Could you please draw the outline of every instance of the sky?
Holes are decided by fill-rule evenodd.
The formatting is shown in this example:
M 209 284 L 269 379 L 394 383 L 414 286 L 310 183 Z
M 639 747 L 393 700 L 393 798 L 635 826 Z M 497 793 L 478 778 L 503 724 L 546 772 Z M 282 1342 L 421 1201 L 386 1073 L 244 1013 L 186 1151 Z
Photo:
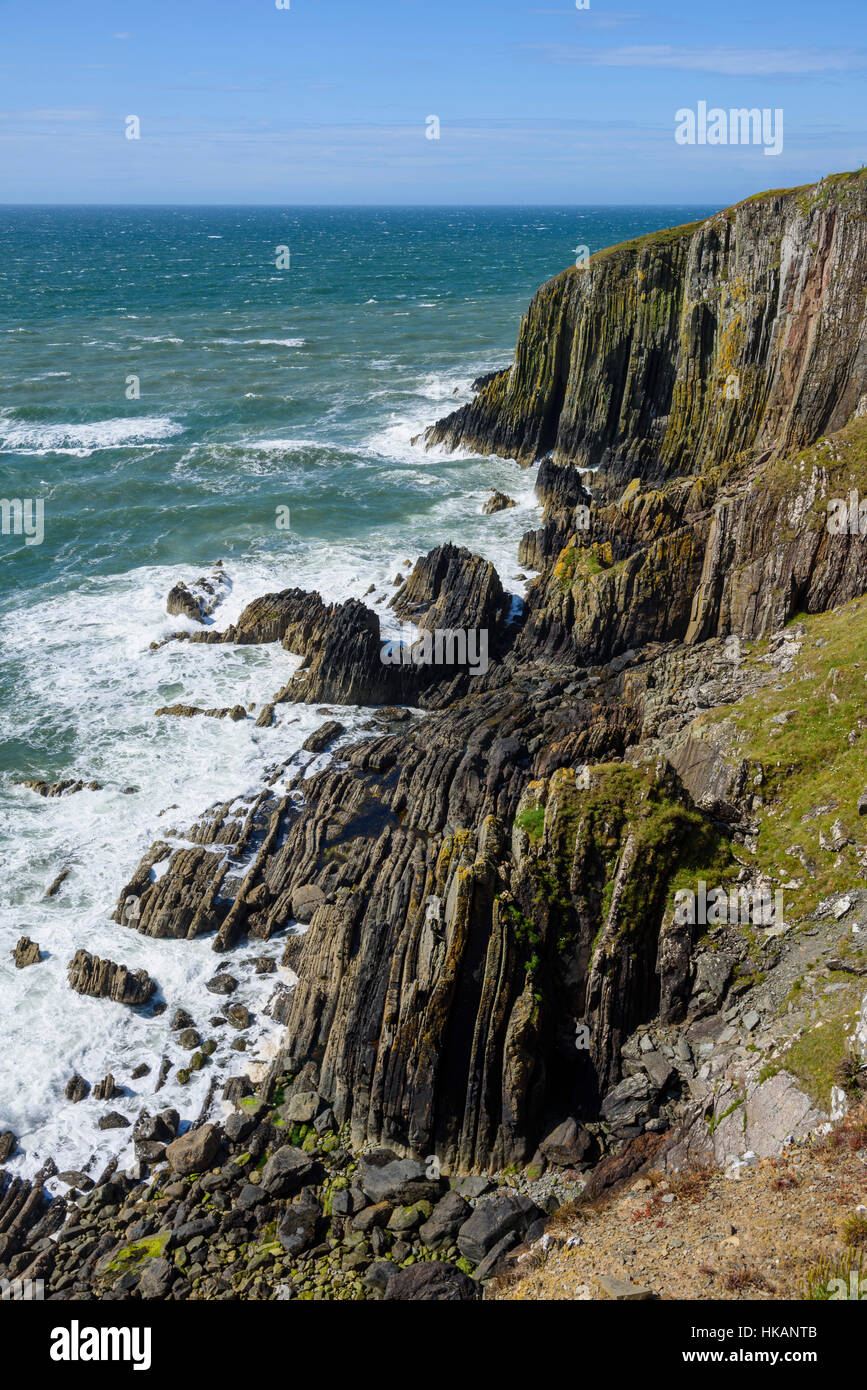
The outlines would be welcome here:
M 796 185 L 867 163 L 867 0 L 577 0 L 470 0 L 71 0 L 0 0 L 0 201 L 5 203 L 214 204 L 507 204 L 692 203 L 726 205 L 762 189 Z M 764 143 L 677 143 L 677 112 L 697 111 L 701 101 L 709 108 L 782 111 L 781 152 L 766 155 Z

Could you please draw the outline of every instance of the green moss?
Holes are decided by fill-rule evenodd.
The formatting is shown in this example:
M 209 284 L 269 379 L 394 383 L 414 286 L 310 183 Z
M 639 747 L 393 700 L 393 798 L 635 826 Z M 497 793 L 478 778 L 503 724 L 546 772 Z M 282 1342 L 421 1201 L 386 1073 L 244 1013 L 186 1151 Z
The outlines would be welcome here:
M 542 835 L 544 827 L 544 807 L 531 807 L 524 810 L 516 817 L 515 824 L 529 835 L 531 839 L 539 839 Z
M 165 1227 L 153 1236 L 128 1244 L 115 1253 L 105 1270 L 105 1276 L 119 1276 L 126 1273 L 137 1271 L 147 1259 L 162 1257 L 166 1249 L 171 1236 L 171 1230 Z

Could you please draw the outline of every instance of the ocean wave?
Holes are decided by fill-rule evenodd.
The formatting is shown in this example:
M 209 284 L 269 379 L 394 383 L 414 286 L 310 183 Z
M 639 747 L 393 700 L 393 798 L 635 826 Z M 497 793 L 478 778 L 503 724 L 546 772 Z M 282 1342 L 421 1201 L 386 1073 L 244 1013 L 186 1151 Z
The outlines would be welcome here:
M 85 457 L 100 450 L 154 443 L 171 438 L 183 432 L 183 426 L 167 416 L 124 417 L 79 424 L 64 423 L 60 424 L 11 423 L 7 415 L 0 426 L 0 453 L 7 452 L 30 454 L 59 453 Z

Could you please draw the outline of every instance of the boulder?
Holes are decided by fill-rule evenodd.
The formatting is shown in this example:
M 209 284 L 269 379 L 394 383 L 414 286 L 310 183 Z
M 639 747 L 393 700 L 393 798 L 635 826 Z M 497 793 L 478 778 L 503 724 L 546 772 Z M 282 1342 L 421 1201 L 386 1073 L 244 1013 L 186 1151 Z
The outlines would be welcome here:
M 312 1123 L 316 1116 L 320 1106 L 321 1100 L 317 1092 L 310 1090 L 300 1091 L 291 1097 L 282 1108 L 281 1115 L 287 1125 Z
M 462 1254 L 477 1266 L 505 1236 L 513 1231 L 523 1236 L 530 1224 L 544 1214 L 529 1198 L 507 1193 L 496 1193 L 490 1196 L 480 1199 L 468 1220 L 461 1225 L 456 1242 Z
M 270 1196 L 279 1197 L 291 1196 L 313 1180 L 319 1165 L 311 1156 L 290 1145 L 285 1145 L 269 1158 L 262 1171 L 262 1187 Z
M 430 1249 L 436 1249 L 445 1244 L 451 1244 L 460 1227 L 470 1217 L 472 1210 L 469 1204 L 458 1192 L 450 1190 L 437 1203 L 428 1219 L 419 1229 L 419 1236 L 425 1246 Z
M 310 1196 L 305 1195 L 303 1199 L 290 1205 L 277 1228 L 277 1238 L 288 1255 L 294 1257 L 315 1244 L 322 1219 L 322 1211 L 318 1203 Z
M 540 1152 L 548 1162 L 560 1167 L 573 1167 L 585 1160 L 593 1144 L 593 1139 L 589 1132 L 577 1123 L 575 1119 L 570 1116 L 549 1133 L 540 1145 Z
M 10 1130 L 0 1132 L 0 1164 L 5 1163 L 12 1155 L 18 1147 L 18 1141 L 17 1136 Z
M 440 1262 L 424 1262 L 396 1270 L 389 1278 L 385 1288 L 384 1299 L 392 1301 L 471 1301 L 480 1297 L 480 1286 L 454 1265 Z
M 137 1287 L 138 1296 L 145 1300 L 155 1300 L 165 1298 L 174 1280 L 176 1271 L 174 1265 L 167 1259 L 160 1257 L 153 1257 L 146 1260 L 142 1268 Z
M 391 1150 L 377 1150 L 362 1156 L 359 1162 L 359 1184 L 372 1203 L 389 1201 L 394 1205 L 408 1205 L 421 1200 L 435 1200 L 441 1195 L 441 1180 L 427 1178 L 425 1165 L 420 1161 L 412 1158 L 400 1159 Z
M 642 1125 L 646 1120 L 652 1118 L 656 1112 L 657 1089 L 646 1074 L 640 1073 L 634 1076 L 627 1077 L 606 1094 L 600 1108 L 601 1117 L 616 1131 Z
M 317 907 L 326 901 L 325 892 L 315 884 L 304 884 L 293 890 L 291 913 L 296 920 L 305 924 L 309 924 Z
M 213 1124 L 209 1123 L 191 1130 L 168 1145 L 166 1155 L 171 1169 L 181 1177 L 194 1173 L 201 1173 L 212 1166 L 220 1147 L 221 1141 L 220 1130 Z

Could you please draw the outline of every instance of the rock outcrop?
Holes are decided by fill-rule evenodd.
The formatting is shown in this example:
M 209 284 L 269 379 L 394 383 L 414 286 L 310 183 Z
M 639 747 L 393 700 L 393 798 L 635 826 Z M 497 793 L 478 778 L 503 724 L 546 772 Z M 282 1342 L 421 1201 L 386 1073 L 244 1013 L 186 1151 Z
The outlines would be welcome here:
M 119 1003 L 136 1006 L 146 1003 L 156 990 L 156 985 L 144 969 L 133 973 L 124 965 L 94 956 L 80 948 L 69 964 L 69 985 L 77 993 L 98 998 L 107 998 Z

